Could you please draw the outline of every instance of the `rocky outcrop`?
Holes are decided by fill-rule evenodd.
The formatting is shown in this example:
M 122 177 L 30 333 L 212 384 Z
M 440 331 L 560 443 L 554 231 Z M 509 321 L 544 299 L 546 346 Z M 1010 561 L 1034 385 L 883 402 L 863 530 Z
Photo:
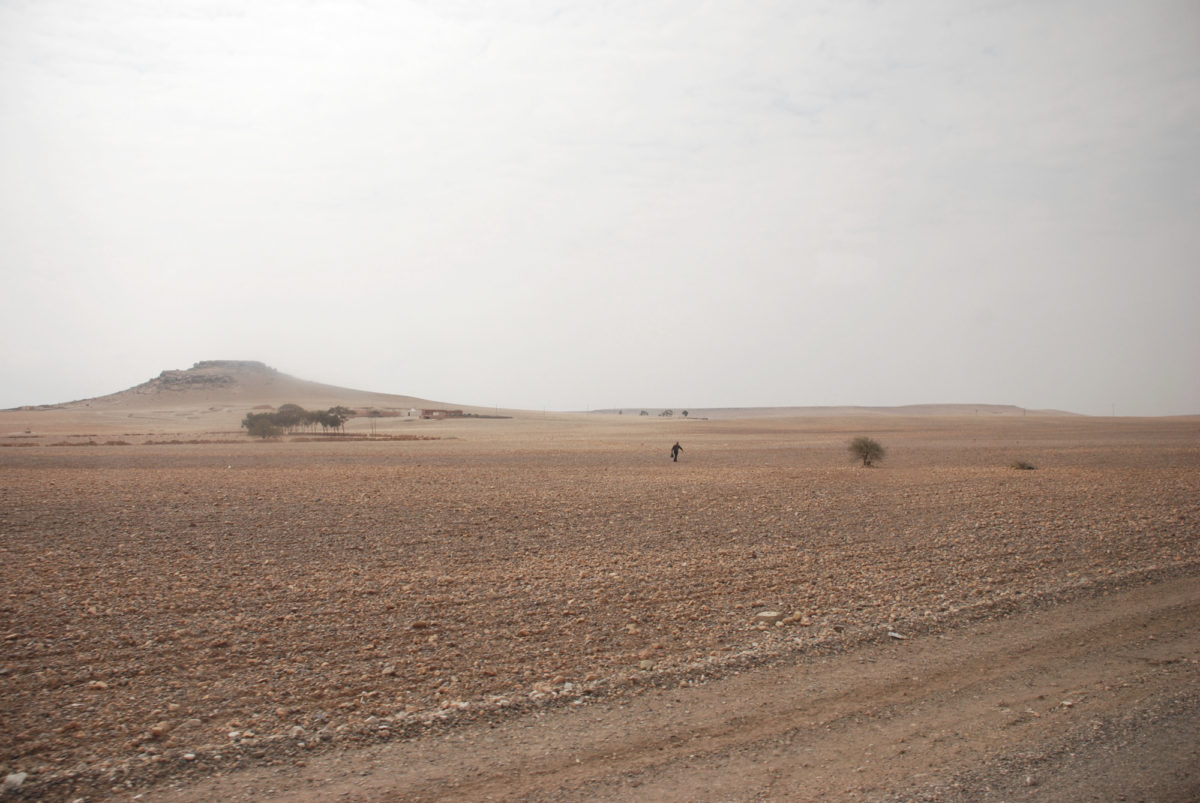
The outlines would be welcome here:
M 277 376 L 279 372 L 259 361 L 208 360 L 196 362 L 191 369 L 181 370 L 164 370 L 159 376 L 131 389 L 134 393 L 147 394 L 164 391 L 173 392 L 235 387 L 239 384 L 240 377 L 259 379 Z

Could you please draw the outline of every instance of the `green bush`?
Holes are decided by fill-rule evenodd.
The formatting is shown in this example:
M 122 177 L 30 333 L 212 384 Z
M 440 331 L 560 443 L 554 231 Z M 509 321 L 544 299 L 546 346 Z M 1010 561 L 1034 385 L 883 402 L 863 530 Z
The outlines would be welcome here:
M 861 435 L 850 442 L 848 449 L 855 460 L 861 460 L 864 467 L 870 467 L 875 462 L 885 457 L 886 451 L 882 445 L 873 439 Z
M 276 421 L 276 415 L 272 413 L 248 413 L 242 421 L 242 427 L 246 429 L 249 435 L 264 439 L 278 437 L 283 434 L 283 429 Z

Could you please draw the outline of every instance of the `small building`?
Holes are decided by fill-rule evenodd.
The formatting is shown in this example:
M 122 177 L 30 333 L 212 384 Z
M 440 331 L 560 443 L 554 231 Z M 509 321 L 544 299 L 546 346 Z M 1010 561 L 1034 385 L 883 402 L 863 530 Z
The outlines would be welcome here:
M 462 413 L 461 409 L 422 409 L 420 418 L 438 420 L 446 418 L 462 418 Z

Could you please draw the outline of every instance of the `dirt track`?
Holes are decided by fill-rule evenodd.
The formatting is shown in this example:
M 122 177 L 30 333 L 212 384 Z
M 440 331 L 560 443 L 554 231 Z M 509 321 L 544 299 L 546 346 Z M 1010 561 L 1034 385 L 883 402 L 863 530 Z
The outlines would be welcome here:
M 844 653 L 756 669 L 697 687 L 656 689 L 631 698 L 550 711 L 534 719 L 479 724 L 445 735 L 323 757 L 300 769 L 245 772 L 162 797 L 180 801 L 258 799 L 386 801 L 481 800 L 1105 800 L 1194 801 L 1200 797 L 1200 586 L 1194 576 L 1085 597 L 1006 618 L 901 641 L 883 638 Z
M 44 799 L 154 799 L 209 778 L 260 770 L 280 779 L 330 759 L 373 761 L 362 749 L 434 750 L 446 737 L 523 728 L 575 709 L 581 724 L 613 707 L 612 741 L 638 749 L 652 715 L 629 717 L 621 705 L 685 706 L 666 697 L 759 678 L 764 686 L 722 695 L 743 709 L 735 715 L 712 699 L 699 726 L 709 773 L 691 766 L 693 732 L 673 731 L 682 744 L 664 750 L 681 763 L 657 770 L 632 754 L 584 775 L 529 775 L 533 797 L 644 797 L 627 783 L 709 799 L 799 796 L 820 777 L 821 762 L 836 768 L 821 782 L 831 795 L 951 782 L 927 766 L 954 767 L 969 800 L 981 790 L 972 773 L 1023 761 L 1020 743 L 1042 723 L 1069 719 L 1104 694 L 1065 708 L 1051 698 L 1019 707 L 1020 695 L 959 714 L 965 700 L 924 685 L 940 675 L 920 667 L 882 683 L 857 710 L 858 680 L 921 651 L 936 668 L 935 650 L 965 638 L 962 655 L 997 653 L 981 665 L 1003 665 L 1007 655 L 1047 655 L 1021 672 L 1052 672 L 1053 653 L 983 631 L 1056 600 L 1141 586 L 1149 578 L 1195 578 L 1200 568 L 1200 429 L 1196 421 L 928 418 L 660 422 L 611 418 L 448 422 L 408 429 L 434 441 L 254 443 L 227 433 L 191 432 L 164 446 L 163 436 L 87 429 L 0 451 L 2 551 L 8 571 L 2 601 L 0 773 L 28 772 L 23 792 Z M 909 682 L 935 718 L 905 737 L 918 746 L 893 756 L 860 744 L 864 779 L 846 780 L 835 755 L 795 753 L 855 742 L 804 740 L 795 727 L 848 728 L 855 718 L 884 717 Z M 1146 742 L 1196 710 L 1195 696 L 1120 696 L 1097 721 Z M 767 664 L 808 666 L 844 653 L 864 659 L 811 691 L 826 707 L 794 707 L 810 698 L 772 691 Z M 482 782 L 478 795 L 499 794 L 515 783 L 502 765 L 472 777 L 470 749 L 445 764 L 444 777 Z M 879 469 L 855 468 L 845 457 L 845 441 L 859 433 L 878 437 L 892 452 Z M 985 723 L 1004 710 L 1031 720 L 960 740 L 973 717 Z M 998 676 L 945 681 L 948 687 L 1007 682 Z M 1080 640 L 1131 628 L 1117 619 Z M 564 742 L 573 726 L 565 721 L 545 738 Z M 1033 776 L 1044 796 L 1062 777 Z M 665 452 L 676 439 L 686 448 L 678 465 Z M 1183 612 L 1175 629 L 1190 633 L 1195 611 Z M 757 620 L 768 609 L 784 616 L 777 626 Z M 1048 733 L 1046 750 L 1074 736 Z M 1018 458 L 1039 466 L 1034 472 L 1011 469 Z M 756 775 L 777 750 L 770 779 Z M 772 708 L 784 717 L 755 727 Z M 52 445 L 83 439 L 110 445 Z M 939 800 L 960 792 L 936 785 Z M 1164 672 L 1195 667 L 1176 660 Z

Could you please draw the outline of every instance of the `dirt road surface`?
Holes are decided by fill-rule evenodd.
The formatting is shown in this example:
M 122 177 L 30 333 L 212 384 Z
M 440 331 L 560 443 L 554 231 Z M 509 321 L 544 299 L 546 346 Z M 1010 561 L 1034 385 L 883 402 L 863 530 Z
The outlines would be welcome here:
M 145 798 L 177 801 L 240 800 L 484 800 L 507 801 L 642 800 L 1099 800 L 1196 801 L 1200 794 L 1200 582 L 1188 576 L 1093 595 L 939 633 L 900 639 L 888 635 L 838 654 L 750 670 L 699 686 L 654 689 L 632 697 L 558 709 L 497 724 L 487 722 L 413 741 L 322 756 L 303 767 L 244 771 L 179 790 L 158 790 Z

